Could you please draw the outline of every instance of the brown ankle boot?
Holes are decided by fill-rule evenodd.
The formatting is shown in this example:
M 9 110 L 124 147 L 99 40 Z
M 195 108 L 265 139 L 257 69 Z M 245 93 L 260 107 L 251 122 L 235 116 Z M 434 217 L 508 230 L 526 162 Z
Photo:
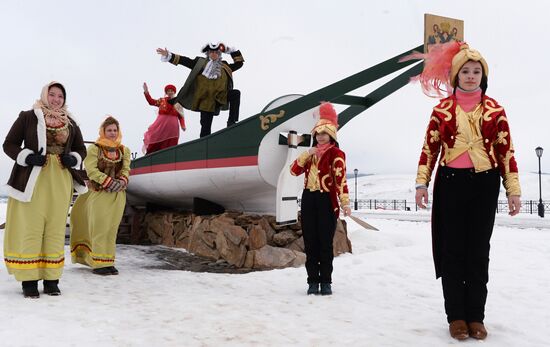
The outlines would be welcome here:
M 469 337 L 468 328 L 466 321 L 462 320 L 455 320 L 451 322 L 450 321 L 449 328 L 450 336 L 458 340 L 464 340 L 468 338 Z
M 487 331 L 485 328 L 483 323 L 477 322 L 469 322 L 468 324 L 469 332 L 469 336 L 476 339 L 481 340 L 485 339 L 487 336 Z

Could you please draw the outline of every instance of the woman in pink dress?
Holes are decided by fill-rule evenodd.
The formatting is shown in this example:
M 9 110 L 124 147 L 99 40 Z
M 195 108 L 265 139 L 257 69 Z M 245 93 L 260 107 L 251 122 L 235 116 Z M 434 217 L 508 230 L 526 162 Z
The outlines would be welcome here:
M 172 105 L 168 101 L 176 96 L 176 87 L 168 84 L 165 88 L 165 97 L 158 99 L 153 99 L 149 93 L 147 84 L 143 83 L 144 94 L 146 99 L 150 105 L 155 106 L 159 108 L 158 115 L 154 123 L 150 125 L 147 131 L 144 135 L 144 145 L 142 150 L 145 154 L 149 154 L 159 150 L 171 147 L 178 144 L 179 136 L 179 127 L 185 132 L 186 128 L 183 113 L 183 109 L 178 110 Z

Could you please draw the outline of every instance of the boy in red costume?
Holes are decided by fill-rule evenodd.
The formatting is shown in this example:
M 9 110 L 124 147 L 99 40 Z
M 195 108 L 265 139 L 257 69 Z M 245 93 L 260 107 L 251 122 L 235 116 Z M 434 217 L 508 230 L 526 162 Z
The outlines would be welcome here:
M 333 269 L 333 240 L 341 205 L 345 216 L 351 215 L 351 211 L 346 176 L 345 154 L 339 147 L 337 140 L 337 114 L 331 103 L 322 103 L 319 109 L 320 119 L 312 131 L 313 139 L 313 147 L 301 154 L 293 163 L 290 168 L 292 175 L 297 176 L 305 172 L 305 181 L 301 204 L 301 221 L 306 257 L 307 282 L 309 286 L 307 294 L 332 295 L 331 276 Z

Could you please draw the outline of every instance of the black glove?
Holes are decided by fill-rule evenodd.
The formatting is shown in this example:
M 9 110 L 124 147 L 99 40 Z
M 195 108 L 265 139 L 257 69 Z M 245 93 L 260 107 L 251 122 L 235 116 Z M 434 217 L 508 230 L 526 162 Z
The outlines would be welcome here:
M 76 165 L 77 163 L 77 158 L 74 156 L 70 154 L 62 154 L 61 157 L 61 161 L 64 167 L 65 166 L 66 168 L 70 168 Z
M 29 154 L 25 159 L 25 163 L 30 166 L 43 166 L 46 162 L 46 156 L 42 155 L 43 149 L 42 147 L 37 154 Z

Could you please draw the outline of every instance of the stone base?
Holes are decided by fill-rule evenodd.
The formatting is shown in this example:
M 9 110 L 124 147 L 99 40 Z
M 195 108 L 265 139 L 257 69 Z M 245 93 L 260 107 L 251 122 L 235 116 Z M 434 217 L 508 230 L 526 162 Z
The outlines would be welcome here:
M 229 211 L 219 215 L 201 216 L 188 212 L 162 211 L 144 213 L 138 234 L 148 237 L 150 243 L 186 249 L 190 253 L 216 261 L 223 261 L 237 268 L 245 268 L 261 270 L 290 267 L 298 267 L 305 264 L 304 243 L 299 219 L 297 224 L 281 227 L 277 227 L 274 216 L 264 215 L 255 215 Z M 334 256 L 351 251 L 351 243 L 347 236 L 347 229 L 345 221 L 338 220 L 334 241 Z M 142 239 L 139 243 L 148 243 Z

